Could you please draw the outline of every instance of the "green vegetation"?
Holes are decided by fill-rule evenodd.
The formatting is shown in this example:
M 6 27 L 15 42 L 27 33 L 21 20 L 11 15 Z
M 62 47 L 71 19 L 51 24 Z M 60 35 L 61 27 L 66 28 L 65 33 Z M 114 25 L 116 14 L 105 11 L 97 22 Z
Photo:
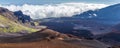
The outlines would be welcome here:
M 0 32 L 18 32 L 24 30 L 28 31 L 29 32 L 34 32 L 38 30 L 31 28 L 30 28 L 22 25 L 18 23 L 16 23 L 13 21 L 12 21 L 5 17 L 1 15 L 0 16 Z

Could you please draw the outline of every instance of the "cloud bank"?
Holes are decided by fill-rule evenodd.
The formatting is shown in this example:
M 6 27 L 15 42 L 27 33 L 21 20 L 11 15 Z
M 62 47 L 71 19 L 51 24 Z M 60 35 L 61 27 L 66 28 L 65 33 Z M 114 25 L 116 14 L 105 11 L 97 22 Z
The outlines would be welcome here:
M 16 11 L 21 10 L 24 14 L 29 15 L 32 17 L 30 18 L 37 19 L 45 18 L 54 17 L 71 17 L 73 15 L 82 13 L 89 10 L 94 10 L 103 8 L 109 5 L 102 4 L 98 4 L 84 3 L 62 3 L 60 4 L 56 4 L 52 5 L 54 4 L 48 5 L 33 5 L 25 4 L 21 6 L 15 5 L 0 5 L 0 7 L 4 7 L 10 10 L 11 11 Z

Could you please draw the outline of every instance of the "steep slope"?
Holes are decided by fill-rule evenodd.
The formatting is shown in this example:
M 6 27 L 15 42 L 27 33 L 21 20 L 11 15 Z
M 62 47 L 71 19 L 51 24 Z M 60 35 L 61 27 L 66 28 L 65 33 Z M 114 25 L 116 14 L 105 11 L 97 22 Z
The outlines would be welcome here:
M 0 15 L 1 15 L 13 21 L 17 22 L 17 18 L 14 14 L 14 13 L 5 8 L 0 7 Z
M 11 20 L 15 21 L 16 23 L 18 21 L 22 23 L 30 22 L 32 19 L 31 20 L 30 16 L 24 14 L 20 11 L 17 11 L 13 12 L 8 10 L 8 9 L 0 7 L 0 15 L 2 15 L 10 19 Z
M 24 26 L 11 20 L 4 16 L 0 15 L 0 32 L 18 32 L 24 30 L 28 31 L 33 32 L 36 30 L 28 27 L 26 27 Z
M 10 32 L 17 32 L 26 31 L 33 32 L 37 30 L 35 29 L 34 29 L 24 26 L 25 25 L 21 23 L 23 22 L 19 22 L 24 20 L 26 19 L 20 20 L 17 19 L 21 19 L 16 15 L 14 14 L 17 14 L 10 11 L 7 9 L 0 7 L 0 31 L 1 33 Z M 21 18 L 25 17 L 27 15 L 22 15 L 24 14 L 20 15 L 21 16 L 23 16 Z M 30 17 L 29 16 L 29 18 L 30 18 Z

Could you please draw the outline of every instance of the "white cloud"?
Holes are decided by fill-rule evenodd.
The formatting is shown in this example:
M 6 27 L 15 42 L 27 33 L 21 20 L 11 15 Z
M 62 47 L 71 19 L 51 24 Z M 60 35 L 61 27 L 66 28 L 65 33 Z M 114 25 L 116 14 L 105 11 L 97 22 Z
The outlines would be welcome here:
M 102 4 L 98 4 L 84 3 L 60 3 L 62 4 L 48 5 L 31 5 L 25 4 L 21 6 L 13 5 L 0 5 L 2 7 L 4 7 L 12 11 L 16 11 L 20 10 L 25 14 L 29 15 L 34 19 L 44 18 L 55 17 L 71 17 L 73 15 L 82 13 L 89 10 L 94 10 L 103 8 L 109 5 Z

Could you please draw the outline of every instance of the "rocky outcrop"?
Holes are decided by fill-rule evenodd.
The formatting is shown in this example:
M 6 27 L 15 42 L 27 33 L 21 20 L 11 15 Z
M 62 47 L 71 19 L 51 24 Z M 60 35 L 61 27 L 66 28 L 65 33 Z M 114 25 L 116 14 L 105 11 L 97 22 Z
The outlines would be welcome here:
M 31 22 L 32 18 L 31 20 L 30 16 L 23 14 L 22 11 L 16 11 L 15 13 L 14 11 L 14 15 L 18 18 L 18 21 L 21 21 L 23 23 Z

